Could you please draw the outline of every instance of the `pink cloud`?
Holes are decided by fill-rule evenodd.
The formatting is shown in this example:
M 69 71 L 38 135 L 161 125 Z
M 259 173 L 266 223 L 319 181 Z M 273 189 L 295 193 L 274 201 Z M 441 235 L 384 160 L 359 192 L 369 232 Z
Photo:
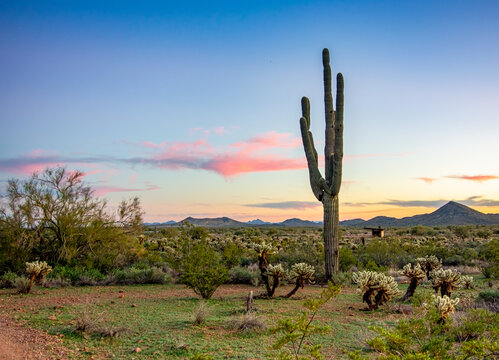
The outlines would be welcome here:
M 49 167 L 64 166 L 66 163 L 56 160 L 56 152 L 41 149 L 37 149 L 16 159 L 7 160 L 0 163 L 0 170 L 4 170 L 8 172 L 20 175 L 30 175 L 35 172 L 39 172 Z
M 302 141 L 298 138 L 294 138 L 289 134 L 283 134 L 275 132 L 268 132 L 251 138 L 245 141 L 237 142 L 224 147 L 213 147 L 205 138 L 192 142 L 176 142 L 156 144 L 149 142 L 142 143 L 144 147 L 155 149 L 157 153 L 144 161 L 160 168 L 177 170 L 185 168 L 196 169 L 203 169 L 216 172 L 225 177 L 230 177 L 251 172 L 273 171 L 299 169 L 306 168 L 306 163 L 303 158 L 290 158 L 283 155 L 272 154 L 268 152 L 298 147 Z
M 419 180 L 420 180 L 425 182 L 426 183 L 430 184 L 438 179 L 434 178 L 424 177 L 419 177 L 414 179 Z
M 209 162 L 205 164 L 204 169 L 214 171 L 226 177 L 230 177 L 246 173 L 255 172 L 277 171 L 286 170 L 293 170 L 302 169 L 307 166 L 305 159 L 292 159 L 283 157 L 271 156 L 253 156 L 237 153 L 239 154 L 234 154 L 216 157 Z
M 456 179 L 473 181 L 478 182 L 482 182 L 490 180 L 499 179 L 499 176 L 491 175 L 464 175 L 456 176 L 458 175 L 454 175 L 452 176 L 447 176 L 447 178 L 452 178 Z

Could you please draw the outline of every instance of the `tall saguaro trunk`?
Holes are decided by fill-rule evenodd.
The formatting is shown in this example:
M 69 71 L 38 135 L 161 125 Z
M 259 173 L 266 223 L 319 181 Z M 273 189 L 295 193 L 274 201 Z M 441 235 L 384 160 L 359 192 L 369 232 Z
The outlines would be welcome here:
M 342 74 L 338 72 L 336 91 L 336 111 L 334 110 L 331 83 L 331 73 L 329 51 L 325 48 L 322 52 L 324 72 L 324 91 L 325 113 L 325 146 L 324 150 L 325 162 L 325 176 L 323 177 L 318 168 L 318 155 L 314 145 L 313 136 L 310 130 L 310 103 L 308 97 L 303 97 L 301 102 L 302 108 L 302 116 L 300 120 L 301 134 L 308 165 L 311 188 L 318 201 L 323 202 L 324 216 L 324 232 L 325 266 L 326 279 L 330 280 L 333 274 L 339 272 L 339 192 L 341 184 L 343 149 L 343 129 L 344 83 Z

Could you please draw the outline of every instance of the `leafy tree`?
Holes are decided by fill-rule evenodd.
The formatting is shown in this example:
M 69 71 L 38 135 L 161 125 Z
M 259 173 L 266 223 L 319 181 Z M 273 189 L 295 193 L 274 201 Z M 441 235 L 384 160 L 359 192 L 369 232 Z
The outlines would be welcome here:
M 182 248 L 182 253 L 178 262 L 178 269 L 180 273 L 180 281 L 186 285 L 203 298 L 208 300 L 212 296 L 216 289 L 228 279 L 228 270 L 223 264 L 220 256 L 208 243 L 205 239 L 193 241 L 192 239 L 185 239 Z
M 28 252 L 31 257 L 42 259 L 54 264 L 83 264 L 88 266 L 109 267 L 123 264 L 139 253 L 141 247 L 138 241 L 138 235 L 141 229 L 142 219 L 142 212 L 138 198 L 120 202 L 116 214 L 109 213 L 106 208 L 106 201 L 93 196 L 92 189 L 82 182 L 83 173 L 77 171 L 73 172 L 60 167 L 48 169 L 40 173 L 34 173 L 28 180 L 12 179 L 8 181 L 7 192 L 0 210 L 2 241 L 11 245 L 0 247 L 2 251 L 12 252 L 13 248 L 20 252 Z

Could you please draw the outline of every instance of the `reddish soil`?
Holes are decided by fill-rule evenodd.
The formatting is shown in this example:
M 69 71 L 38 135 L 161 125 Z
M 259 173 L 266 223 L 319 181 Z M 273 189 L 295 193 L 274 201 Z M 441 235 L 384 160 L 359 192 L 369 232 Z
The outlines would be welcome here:
M 62 340 L 56 336 L 52 336 L 38 330 L 27 328 L 0 314 L 0 360 L 33 360 L 64 359 L 69 358 L 71 352 L 62 346 Z

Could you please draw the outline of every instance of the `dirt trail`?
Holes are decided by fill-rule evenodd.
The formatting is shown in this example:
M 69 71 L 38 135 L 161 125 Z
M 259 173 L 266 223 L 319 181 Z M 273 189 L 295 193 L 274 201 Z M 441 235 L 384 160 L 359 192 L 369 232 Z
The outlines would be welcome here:
M 36 360 L 69 359 L 70 350 L 65 349 L 62 345 L 62 340 L 56 337 L 34 329 L 27 328 L 3 315 L 0 315 L 0 360 Z

